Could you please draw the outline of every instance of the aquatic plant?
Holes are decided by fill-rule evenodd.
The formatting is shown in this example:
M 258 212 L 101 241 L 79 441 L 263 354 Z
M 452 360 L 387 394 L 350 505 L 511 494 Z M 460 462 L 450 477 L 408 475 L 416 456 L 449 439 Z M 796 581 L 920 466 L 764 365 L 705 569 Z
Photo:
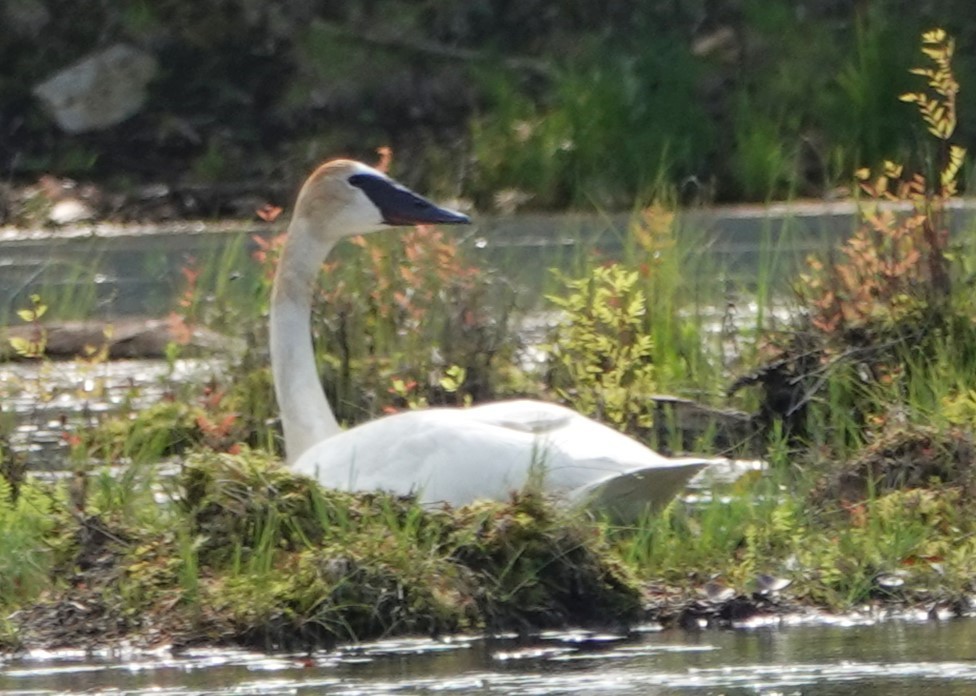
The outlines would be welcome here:
M 635 620 L 651 600 L 656 619 L 707 596 L 710 584 L 728 588 L 737 598 L 781 596 L 842 610 L 867 601 L 961 607 L 974 588 L 973 429 L 976 338 L 965 275 L 973 262 L 945 236 L 944 206 L 959 185 L 962 153 L 949 142 L 955 117 L 948 36 L 934 32 L 924 40 L 936 67 L 919 70 L 936 94 L 911 93 L 943 154 L 935 179 L 910 176 L 893 164 L 858 178 L 866 195 L 864 225 L 833 259 L 812 262 L 803 296 L 810 321 L 783 350 L 806 417 L 802 431 L 769 425 L 769 468 L 620 530 L 557 508 L 531 493 L 455 510 L 422 508 L 409 499 L 330 492 L 279 467 L 269 379 L 255 333 L 232 389 L 216 381 L 119 421 L 78 449 L 79 460 L 91 454 L 128 466 L 115 475 L 82 466 L 70 482 L 49 487 L 28 481 L 18 496 L 0 487 L 0 576 L 0 609 L 16 615 L 14 633 L 0 627 L 0 641 L 43 642 L 42 629 L 57 626 L 74 640 L 93 630 L 103 639 L 137 635 L 297 649 L 396 633 L 519 629 L 571 623 Z M 432 230 L 418 230 L 403 243 L 387 238 L 355 244 L 331 266 L 324 296 L 318 337 L 340 356 L 323 367 L 328 377 L 366 400 L 346 399 L 347 417 L 424 403 L 463 402 L 508 389 L 515 358 L 509 342 L 509 296 L 466 262 L 456 244 Z M 688 277 L 712 278 L 687 271 L 685 251 L 665 207 L 640 212 L 625 234 L 626 259 L 610 265 L 591 255 L 581 258 L 579 275 L 559 275 L 554 304 L 562 313 L 548 367 L 551 388 L 629 430 L 647 431 L 647 395 L 661 388 L 699 389 L 720 383 L 723 361 L 704 338 Z M 240 325 L 257 320 L 275 244 L 261 237 L 251 284 L 210 293 L 206 265 L 187 284 L 186 322 L 216 321 L 223 302 Z M 158 505 L 154 462 L 166 451 L 188 455 L 175 478 L 161 484 L 174 504 Z M 227 277 L 247 260 L 244 245 L 217 265 Z M 908 213 L 887 216 L 888 203 L 908 204 Z M 714 600 L 716 616 L 733 610 Z
M 322 282 L 317 286 L 313 325 L 316 352 L 327 393 L 340 421 L 353 424 L 393 409 L 406 407 L 410 401 L 434 405 L 488 399 L 507 390 L 505 374 L 517 364 L 519 343 L 513 324 L 514 292 L 502 278 L 471 263 L 456 240 L 433 227 L 423 227 L 395 235 L 376 234 L 353 239 L 324 264 Z M 211 282 L 189 289 L 182 303 L 208 323 L 232 316 L 238 332 L 244 325 L 248 348 L 240 361 L 240 376 L 255 375 L 264 363 L 265 318 L 271 282 L 282 238 L 255 237 L 253 283 L 245 283 L 246 292 L 239 294 L 240 287 L 227 288 L 227 293 L 210 293 Z M 230 397 L 256 407 L 248 389 L 229 387 Z M 214 309 L 193 310 L 207 296 Z M 181 309 L 183 320 L 190 324 L 196 320 Z M 252 424 L 260 428 L 261 418 L 254 418 Z M 256 411 L 270 417 L 265 407 Z
M 589 277 L 576 280 L 564 278 L 565 296 L 549 295 L 550 302 L 564 313 L 564 318 L 553 334 L 549 347 L 549 382 L 559 396 L 580 412 L 610 422 L 624 430 L 650 429 L 651 424 L 648 397 L 655 392 L 652 338 L 644 331 L 647 300 L 638 283 L 638 273 L 614 264 L 595 268 Z
M 556 286 L 545 295 L 549 304 L 559 312 L 546 340 L 546 387 L 575 409 L 606 421 L 627 432 L 650 436 L 655 394 L 672 391 L 706 401 L 716 395 L 715 385 L 722 381 L 723 364 L 717 345 L 707 338 L 700 309 L 718 294 L 705 273 L 697 272 L 693 236 L 676 239 L 673 212 L 662 204 L 653 204 L 634 214 L 623 238 L 623 261 L 605 261 L 599 257 L 584 260 L 575 274 L 555 270 Z
M 196 446 L 206 446 L 218 451 L 235 449 L 237 443 L 245 441 L 251 434 L 236 412 L 225 405 L 222 391 L 215 390 L 187 402 L 177 399 L 165 400 L 134 412 L 125 411 L 103 421 L 96 426 L 82 430 L 72 439 L 76 457 L 80 459 L 92 458 L 100 462 L 113 463 L 129 461 L 140 463 L 158 462 L 162 458 L 180 454 Z
M 16 354 L 23 358 L 38 358 L 44 356 L 47 340 L 46 330 L 40 321 L 47 311 L 48 307 L 42 301 L 38 293 L 30 296 L 30 306 L 17 311 L 18 317 L 24 322 L 30 325 L 33 333 L 32 337 L 13 336 L 8 339 L 11 347 Z
M 837 457 L 843 459 L 870 438 L 874 428 L 888 419 L 890 411 L 907 408 L 912 415 L 932 414 L 940 398 L 970 383 L 974 332 L 965 292 L 953 292 L 953 277 L 965 274 L 967 253 L 950 247 L 946 212 L 950 199 L 957 194 L 965 150 L 954 142 L 958 85 L 952 71 L 953 41 L 943 30 L 933 30 L 922 35 L 922 50 L 934 67 L 916 68 L 912 72 L 927 79 L 928 90 L 903 94 L 901 101 L 917 104 L 928 130 L 936 139 L 938 157 L 935 178 L 908 172 L 899 164 L 887 161 L 876 175 L 867 169 L 857 170 L 856 179 L 864 197 L 859 202 L 861 224 L 837 252 L 810 258 L 794 289 L 804 311 L 797 331 L 778 344 L 777 361 L 756 380 L 766 385 L 766 398 L 796 437 L 825 437 Z
M 948 233 L 945 220 L 946 205 L 958 191 L 958 180 L 965 157 L 965 148 L 951 142 L 957 122 L 956 97 L 959 87 L 952 72 L 953 41 L 940 29 L 923 35 L 923 51 L 936 65 L 932 68 L 915 68 L 911 72 L 925 77 L 936 96 L 930 97 L 924 92 L 912 92 L 901 95 L 901 101 L 916 103 L 930 133 L 940 141 L 937 180 L 931 183 L 920 173 L 906 175 L 902 166 L 886 161 L 881 173 L 874 177 L 868 169 L 859 170 L 856 176 L 867 199 L 860 207 L 863 223 L 841 249 L 843 260 L 827 265 L 817 259 L 810 259 L 811 273 L 802 277 L 798 286 L 801 296 L 814 311 L 811 320 L 814 327 L 830 335 L 883 323 L 895 324 L 926 308 L 938 309 L 948 299 L 951 289 L 949 284 Z M 890 203 L 909 202 L 913 213 L 905 215 Z
M 3 530 L 0 540 L 0 609 L 18 606 L 35 598 L 47 583 L 47 577 L 53 561 L 51 549 L 44 542 L 46 536 L 51 533 L 56 523 L 51 511 L 56 505 L 51 491 L 32 483 L 17 484 L 16 489 L 8 476 L 0 476 L 0 526 Z

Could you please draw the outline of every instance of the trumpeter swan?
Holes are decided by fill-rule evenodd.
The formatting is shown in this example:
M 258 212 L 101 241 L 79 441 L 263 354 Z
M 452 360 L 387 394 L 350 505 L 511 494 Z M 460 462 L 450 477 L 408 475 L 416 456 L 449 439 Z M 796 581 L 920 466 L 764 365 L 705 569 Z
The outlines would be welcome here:
M 527 486 L 609 512 L 622 521 L 633 521 L 651 506 L 661 506 L 671 500 L 695 474 L 710 463 L 704 459 L 668 459 L 623 434 L 561 406 L 529 400 L 506 401 L 470 408 L 443 408 L 406 412 L 380 418 L 343 431 L 338 425 L 321 386 L 315 363 L 310 328 L 312 295 L 325 258 L 340 239 L 394 225 L 468 223 L 467 216 L 434 205 L 371 167 L 350 160 L 334 160 L 321 165 L 306 181 L 298 196 L 274 281 L 270 320 L 270 344 L 274 384 L 284 432 L 287 461 L 293 470 L 312 476 L 325 486 L 352 491 L 382 490 L 417 496 L 420 502 L 460 505 L 479 499 L 504 499 Z

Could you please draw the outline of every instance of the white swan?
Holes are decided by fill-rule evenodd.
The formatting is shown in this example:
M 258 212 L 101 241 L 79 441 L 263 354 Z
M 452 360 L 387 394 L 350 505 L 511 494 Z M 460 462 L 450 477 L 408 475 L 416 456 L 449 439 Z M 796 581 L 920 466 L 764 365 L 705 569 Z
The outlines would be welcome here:
M 313 290 L 326 256 L 342 237 L 375 231 L 385 225 L 442 224 L 468 223 L 467 216 L 434 205 L 371 167 L 347 159 L 324 163 L 307 179 L 298 196 L 274 281 L 270 321 L 270 344 L 274 383 L 284 431 L 287 460 L 293 470 L 311 476 L 327 487 L 353 491 L 385 490 L 398 494 L 415 494 L 422 503 L 466 504 L 477 499 L 503 500 L 527 486 L 608 512 L 621 521 L 633 522 L 651 506 L 659 507 L 670 501 L 692 477 L 711 462 L 703 459 L 668 459 L 617 431 L 560 406 L 529 400 L 508 401 L 464 409 L 445 408 L 406 412 L 382 418 L 342 431 L 337 423 L 319 381 L 311 338 L 310 319 Z

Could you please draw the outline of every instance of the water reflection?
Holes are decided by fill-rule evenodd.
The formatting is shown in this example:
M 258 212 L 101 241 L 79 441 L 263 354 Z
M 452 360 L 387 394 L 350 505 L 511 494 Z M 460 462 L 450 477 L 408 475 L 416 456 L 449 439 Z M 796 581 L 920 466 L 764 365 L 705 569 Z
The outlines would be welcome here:
M 37 652 L 27 657 L 0 662 L 0 692 L 27 694 L 84 693 L 182 694 L 343 694 L 352 695 L 423 694 L 684 694 L 774 694 L 840 696 L 913 696 L 920 691 L 960 696 L 976 694 L 976 661 L 972 657 L 976 619 L 941 622 L 898 621 L 850 626 L 819 623 L 722 632 L 644 631 L 627 636 L 584 632 L 548 633 L 526 642 L 510 638 L 485 640 L 468 636 L 440 641 L 418 639 L 377 642 L 324 654 L 271 656 L 236 650 L 191 650 L 174 657 L 164 650 L 156 653 L 83 655 L 77 652 Z
M 219 358 L 199 360 L 177 360 L 171 363 L 158 360 L 121 360 L 91 363 L 85 361 L 19 362 L 0 363 L 0 409 L 15 426 L 9 436 L 10 444 L 18 451 L 26 453 L 31 470 L 60 470 L 69 466 L 69 450 L 65 437 L 68 432 L 93 425 L 103 416 L 124 408 L 138 410 L 160 401 L 179 385 L 185 383 L 203 384 L 222 373 L 223 364 Z

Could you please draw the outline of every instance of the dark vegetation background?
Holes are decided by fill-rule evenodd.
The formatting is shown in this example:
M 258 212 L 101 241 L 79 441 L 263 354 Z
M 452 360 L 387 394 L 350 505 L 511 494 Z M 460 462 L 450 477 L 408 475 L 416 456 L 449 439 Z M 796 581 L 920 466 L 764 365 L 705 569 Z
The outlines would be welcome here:
M 150 182 L 276 189 L 287 201 L 295 184 L 318 160 L 340 154 L 374 160 L 376 146 L 391 145 L 396 153 L 394 172 L 411 184 L 442 195 L 465 195 L 484 210 L 514 199 L 534 208 L 629 207 L 635 199 L 670 192 L 687 201 L 715 202 L 842 194 L 854 168 L 890 158 L 925 167 L 924 130 L 912 106 L 898 103 L 897 94 L 920 85 L 906 70 L 919 62 L 919 33 L 942 25 L 958 40 L 955 68 L 962 86 L 958 139 L 965 144 L 976 130 L 973 83 L 976 18 L 970 0 L 690 0 L 686 1 L 396 0 L 124 0 L 0 0 L 0 179 L 10 184 L 31 183 L 44 174 L 73 177 L 117 190 Z M 73 136 L 62 133 L 31 92 L 32 86 L 91 52 L 120 41 L 150 51 L 160 62 L 147 102 L 136 116 L 110 129 Z

